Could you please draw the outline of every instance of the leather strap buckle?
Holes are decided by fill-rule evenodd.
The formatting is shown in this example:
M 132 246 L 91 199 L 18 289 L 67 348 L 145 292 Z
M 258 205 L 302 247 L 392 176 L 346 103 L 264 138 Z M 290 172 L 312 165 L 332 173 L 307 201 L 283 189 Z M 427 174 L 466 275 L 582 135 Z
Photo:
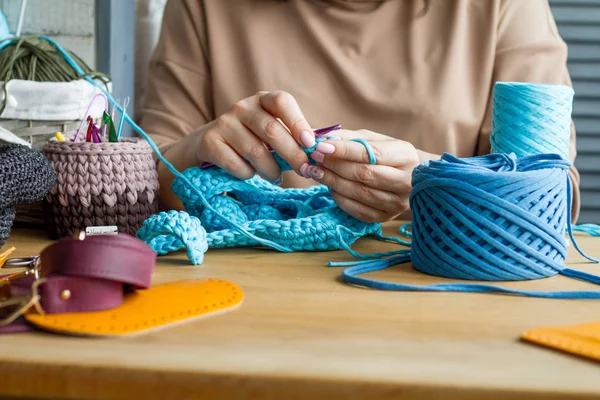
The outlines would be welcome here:
M 14 268 L 25 267 L 34 268 L 38 262 L 39 258 L 39 255 L 20 258 L 8 258 L 4 264 L 4 268 Z
M 0 276 L 0 310 L 7 302 L 10 304 L 15 304 L 13 297 L 12 283 L 18 282 L 27 282 L 32 278 L 35 280 L 39 280 L 39 256 L 29 256 L 31 257 L 17 258 L 10 258 L 5 260 L 3 269 L 28 267 L 25 270 Z M 23 296 L 15 296 L 20 298 Z

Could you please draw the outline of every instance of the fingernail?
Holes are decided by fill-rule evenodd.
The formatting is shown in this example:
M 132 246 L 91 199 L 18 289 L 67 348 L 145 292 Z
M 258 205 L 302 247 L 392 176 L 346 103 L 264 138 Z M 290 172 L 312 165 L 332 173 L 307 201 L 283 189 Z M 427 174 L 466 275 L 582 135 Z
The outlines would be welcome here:
M 324 154 L 318 151 L 313 151 L 315 152 L 311 153 L 311 158 L 317 162 L 322 163 L 324 159 Z
M 274 185 L 279 186 L 282 184 L 283 180 L 283 175 L 281 175 L 278 179 L 273 182 Z
M 300 139 L 304 146 L 309 148 L 314 146 L 316 142 L 315 141 L 314 135 L 308 131 L 303 131 L 300 136 Z
M 316 150 L 324 154 L 333 154 L 335 150 L 335 146 L 334 146 L 331 144 L 325 142 L 321 142 L 316 146 Z
M 322 179 L 324 175 L 324 171 L 320 168 L 314 166 L 310 166 L 308 171 L 311 177 L 317 180 L 318 180 Z
M 309 164 L 308 163 L 304 163 L 300 168 L 300 173 L 303 177 L 308 178 L 309 178 L 309 176 L 307 170 L 309 168 Z

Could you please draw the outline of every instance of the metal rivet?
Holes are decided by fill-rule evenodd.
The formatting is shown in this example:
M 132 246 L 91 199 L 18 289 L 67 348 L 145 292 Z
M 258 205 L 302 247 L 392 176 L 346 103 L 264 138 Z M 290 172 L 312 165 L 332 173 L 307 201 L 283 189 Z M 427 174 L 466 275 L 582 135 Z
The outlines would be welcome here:
M 70 299 L 71 295 L 71 294 L 70 290 L 66 289 L 61 292 L 60 296 L 62 300 L 66 300 Z

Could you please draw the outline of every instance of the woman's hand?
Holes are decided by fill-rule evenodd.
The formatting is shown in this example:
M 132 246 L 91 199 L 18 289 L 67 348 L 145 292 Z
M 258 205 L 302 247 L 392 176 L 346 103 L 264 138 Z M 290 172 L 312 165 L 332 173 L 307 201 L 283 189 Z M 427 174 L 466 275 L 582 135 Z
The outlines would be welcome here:
M 324 141 L 318 144 L 315 152 L 310 155 L 319 164 L 303 168 L 304 175 L 328 186 L 334 199 L 340 208 L 358 219 L 368 222 L 381 222 L 393 219 L 410 208 L 408 199 L 411 188 L 411 178 L 413 169 L 420 163 L 420 153 L 409 143 L 365 130 L 354 131 L 342 130 L 331 134 L 343 138 L 340 140 Z M 373 149 L 377 161 L 377 165 L 370 165 L 367 151 L 363 144 L 348 139 L 361 138 L 367 140 Z
M 309 147 L 314 146 L 315 142 L 314 134 L 293 96 L 283 91 L 272 92 L 260 92 L 233 105 L 231 109 L 204 127 L 194 135 L 194 146 L 199 162 L 210 162 L 220 167 L 240 179 L 249 179 L 256 173 L 273 182 L 281 181 L 281 170 L 265 144 L 267 143 L 298 173 L 308 165 L 308 158 L 299 145 Z

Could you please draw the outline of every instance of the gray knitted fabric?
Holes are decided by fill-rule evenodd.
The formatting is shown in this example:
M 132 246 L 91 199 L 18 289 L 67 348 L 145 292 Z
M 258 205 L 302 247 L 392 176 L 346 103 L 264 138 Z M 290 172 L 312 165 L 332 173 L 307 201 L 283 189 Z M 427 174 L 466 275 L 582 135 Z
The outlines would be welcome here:
M 15 217 L 15 204 L 30 203 L 41 200 L 54 185 L 56 181 L 56 173 L 47 158 L 40 152 L 21 145 L 13 144 L 0 145 L 0 248 L 6 242 Z

